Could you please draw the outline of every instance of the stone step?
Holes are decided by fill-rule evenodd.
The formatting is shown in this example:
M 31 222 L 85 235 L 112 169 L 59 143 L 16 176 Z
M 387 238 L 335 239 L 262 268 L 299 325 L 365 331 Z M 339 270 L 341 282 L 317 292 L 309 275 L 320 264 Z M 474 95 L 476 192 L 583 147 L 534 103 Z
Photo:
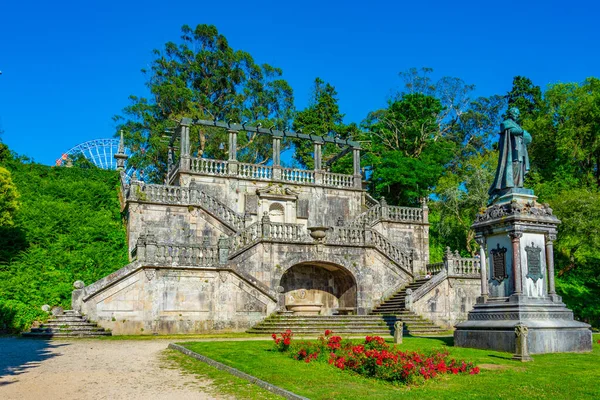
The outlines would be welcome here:
M 38 337 L 42 338 L 59 337 L 87 337 L 110 336 L 112 332 L 106 331 L 79 331 L 77 332 L 55 332 L 57 333 L 51 332 L 26 332 L 22 333 L 23 336 L 28 337 Z
M 48 322 L 74 322 L 87 321 L 87 318 L 79 316 L 56 316 L 48 319 Z
M 67 328 L 59 327 L 55 328 L 51 327 L 30 328 L 32 332 L 61 332 L 84 331 L 105 331 L 105 329 L 100 327 L 79 326 L 76 326 L 72 327 L 65 327 Z
M 95 327 L 98 325 L 88 322 L 70 322 L 66 323 L 62 322 L 50 322 L 42 324 L 41 323 L 40 327 L 49 327 L 56 328 L 65 327 L 82 326 L 86 326 Z

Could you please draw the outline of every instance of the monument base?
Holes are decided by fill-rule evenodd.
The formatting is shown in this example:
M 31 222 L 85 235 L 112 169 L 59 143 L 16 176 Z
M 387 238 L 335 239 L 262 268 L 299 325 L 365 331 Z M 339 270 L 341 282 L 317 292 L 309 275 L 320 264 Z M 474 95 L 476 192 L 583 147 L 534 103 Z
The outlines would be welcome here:
M 592 333 L 589 325 L 573 320 L 573 313 L 559 300 L 553 301 L 549 298 L 508 298 L 502 301 L 495 301 L 475 305 L 473 310 L 469 314 L 468 320 L 456 326 L 454 337 L 454 346 L 485 349 L 515 353 L 517 346 L 517 338 L 515 329 L 518 324 L 525 325 L 528 329 L 527 349 L 530 354 L 554 353 L 563 352 L 584 352 L 592 350 Z

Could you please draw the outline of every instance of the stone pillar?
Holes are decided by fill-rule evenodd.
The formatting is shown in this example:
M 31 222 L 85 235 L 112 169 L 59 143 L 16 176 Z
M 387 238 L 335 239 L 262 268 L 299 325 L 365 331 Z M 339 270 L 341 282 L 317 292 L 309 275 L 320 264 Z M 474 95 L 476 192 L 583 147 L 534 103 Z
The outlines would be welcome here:
M 228 173 L 231 175 L 237 175 L 238 171 L 237 150 L 237 141 L 238 131 L 234 130 L 228 130 L 229 135 L 228 144 Z
M 140 235 L 137 240 L 136 245 L 136 255 L 135 259 L 142 262 L 145 261 L 146 254 L 145 253 L 145 242 L 146 238 L 145 235 Z M 130 257 L 130 261 L 134 261 L 132 257 Z
M 522 361 L 523 362 L 532 361 L 528 351 L 528 327 L 521 323 L 520 323 L 515 326 L 515 337 L 516 346 L 515 353 L 512 360 Z
M 403 322 L 401 321 L 396 321 L 394 325 L 394 343 L 397 344 L 402 344 L 403 340 Z
M 362 187 L 362 178 L 360 166 L 360 148 L 358 147 L 353 147 L 353 166 L 354 184 L 354 188 L 359 189 L 363 188 Z
M 180 171 L 189 171 L 190 167 L 190 130 L 191 120 L 187 118 L 183 118 L 180 123 L 179 129 L 180 133 Z
M 389 217 L 389 211 L 387 201 L 382 197 L 380 201 L 381 213 L 381 219 L 383 220 L 387 220 Z
M 273 179 L 276 180 L 281 180 L 282 176 L 281 165 L 281 136 L 273 136 Z
M 124 170 L 124 164 L 128 157 L 125 153 L 124 148 L 124 141 L 123 132 L 121 129 L 120 134 L 120 139 L 118 148 L 118 152 L 114 155 L 117 164 L 116 168 L 119 172 L 120 171 Z
M 154 263 L 156 260 L 156 254 L 157 246 L 156 237 L 152 234 L 147 234 L 145 240 L 146 247 L 145 250 L 145 257 L 144 261 L 146 261 L 146 263 Z
M 271 235 L 270 236 L 271 227 L 271 223 L 268 211 L 265 211 L 261 220 L 262 230 L 262 235 L 263 239 L 269 239 Z
M 486 241 L 484 237 L 477 237 L 476 240 L 480 247 L 479 251 L 480 259 L 481 283 L 481 297 L 477 299 L 478 303 L 483 303 L 487 302 L 488 296 L 489 295 L 488 290 L 487 265 L 486 248 L 485 250 L 486 245 Z
M 522 295 L 522 281 L 521 272 L 520 249 L 520 238 L 524 235 L 520 232 L 512 232 L 508 234 L 511 239 L 512 245 L 512 261 L 514 280 L 514 294 L 518 296 Z
M 556 239 L 556 234 L 552 233 L 547 233 L 545 236 L 545 251 L 547 267 L 548 285 L 548 291 L 549 297 L 551 297 L 553 301 L 561 301 L 560 297 L 556 295 L 555 284 L 554 260 L 553 243 Z
M 314 141 L 314 171 L 318 171 L 322 170 L 322 141 Z
M 230 247 L 229 239 L 224 235 L 220 235 L 218 242 L 219 258 L 219 264 L 226 264 L 228 263 L 228 259 Z

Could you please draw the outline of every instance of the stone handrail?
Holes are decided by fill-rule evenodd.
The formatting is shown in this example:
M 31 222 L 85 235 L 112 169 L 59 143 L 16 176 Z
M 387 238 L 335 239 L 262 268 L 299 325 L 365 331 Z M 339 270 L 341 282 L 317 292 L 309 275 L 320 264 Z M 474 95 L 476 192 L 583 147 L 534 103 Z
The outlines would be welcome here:
M 231 244 L 230 251 L 233 253 L 240 249 L 244 248 L 253 244 L 259 241 L 262 237 L 262 227 L 260 222 L 255 222 L 237 233 L 231 237 Z
M 192 172 L 205 174 L 212 175 L 228 175 L 228 161 L 192 157 L 190 160 L 190 171 Z
M 127 196 L 127 200 L 135 200 L 168 204 L 186 205 L 199 206 L 228 226 L 235 231 L 244 228 L 244 217 L 240 215 L 218 200 L 198 189 L 193 187 L 189 188 L 177 186 L 148 184 L 140 182 L 134 182 L 129 189 Z
M 384 236 L 378 232 L 374 230 L 369 230 L 370 234 L 370 240 L 368 239 L 366 240 L 366 244 L 370 244 L 372 245 L 391 259 L 408 272 L 412 273 L 412 255 L 407 254 L 405 253 L 391 242 Z
M 323 183 L 325 186 L 340 187 L 347 187 L 349 188 L 354 187 L 354 176 L 336 173 L 327 172 L 323 172 Z
M 263 222 L 263 238 L 273 240 L 290 242 L 303 241 L 307 237 L 306 230 L 303 224 L 281 223 L 272 223 L 274 222 L 267 223 Z
M 255 164 L 243 163 L 239 163 L 238 170 L 238 176 L 251 179 L 264 180 L 271 180 L 273 177 L 273 168 L 270 166 Z
M 439 273 L 435 275 L 424 284 L 419 287 L 413 291 L 409 293 L 407 289 L 407 295 L 405 300 L 406 306 L 409 310 L 412 310 L 412 304 L 417 301 L 423 297 L 432 290 L 445 280 L 448 276 L 446 269 L 442 269 Z
M 297 169 L 291 168 L 281 168 L 281 178 L 283 181 L 297 183 L 304 183 L 315 184 L 315 171 Z

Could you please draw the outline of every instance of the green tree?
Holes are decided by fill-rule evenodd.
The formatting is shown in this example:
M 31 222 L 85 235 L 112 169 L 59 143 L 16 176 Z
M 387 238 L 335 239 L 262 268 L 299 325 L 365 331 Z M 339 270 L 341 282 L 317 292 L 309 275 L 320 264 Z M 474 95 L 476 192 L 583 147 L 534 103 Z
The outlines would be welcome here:
M 14 216 L 20 207 L 19 198 L 19 194 L 16 186 L 13 182 L 10 171 L 3 167 L 0 167 L 0 227 L 10 226 L 14 226 Z
M 316 77 L 311 100 L 306 109 L 296 113 L 292 129 L 306 133 L 314 133 L 321 136 L 330 136 L 345 139 L 352 138 L 358 134 L 358 128 L 355 123 L 347 125 L 343 123 L 344 114 L 340 113 L 337 94 L 335 87 Z M 314 168 L 314 150 L 312 142 L 305 140 L 296 140 L 294 144 L 294 160 L 304 167 L 310 169 Z M 322 156 L 323 166 L 335 156 L 342 151 L 341 147 L 327 142 L 322 149 Z M 350 154 L 333 165 L 334 172 L 352 173 L 352 158 Z
M 213 25 L 199 25 L 194 29 L 184 24 L 181 39 L 178 43 L 167 42 L 163 50 L 154 50 L 155 59 L 148 70 L 142 70 L 148 77 L 147 85 L 152 95 L 150 99 L 142 97 L 130 96 L 132 104 L 123 110 L 124 116 L 115 117 L 124 131 L 126 144 L 132 151 L 129 162 L 138 168 L 150 168 L 148 174 L 153 180 L 162 180 L 166 171 L 168 140 L 164 132 L 172 131 L 180 118 L 231 120 L 237 122 L 247 122 L 251 125 L 260 124 L 267 127 L 275 126 L 283 128 L 289 124 L 293 113 L 293 91 L 287 82 L 281 78 L 283 71 L 267 64 L 257 65 L 249 53 L 230 47 L 226 38 Z M 193 126 L 191 137 L 195 144 L 193 150 L 195 155 L 213 158 L 223 158 L 226 154 L 227 133 L 221 130 Z M 267 136 L 255 134 L 239 134 L 238 139 L 238 158 L 245 162 L 266 163 L 271 153 L 271 141 Z
M 508 107 L 516 107 L 520 110 L 522 119 L 531 119 L 536 117 L 542 111 L 544 106 L 543 101 L 541 88 L 533 83 L 529 78 L 521 76 L 515 76 L 513 79 L 512 89 L 507 95 Z
M 368 131 L 366 135 L 367 162 L 372 168 L 370 179 L 371 191 L 376 196 L 384 196 L 394 204 L 416 204 L 420 198 L 428 196 L 440 177 L 446 164 L 451 160 L 454 149 L 454 143 L 439 136 L 439 127 L 436 118 L 442 110 L 440 100 L 420 93 L 403 94 L 399 100 L 391 101 L 387 109 L 377 111 L 369 114 L 364 124 Z

